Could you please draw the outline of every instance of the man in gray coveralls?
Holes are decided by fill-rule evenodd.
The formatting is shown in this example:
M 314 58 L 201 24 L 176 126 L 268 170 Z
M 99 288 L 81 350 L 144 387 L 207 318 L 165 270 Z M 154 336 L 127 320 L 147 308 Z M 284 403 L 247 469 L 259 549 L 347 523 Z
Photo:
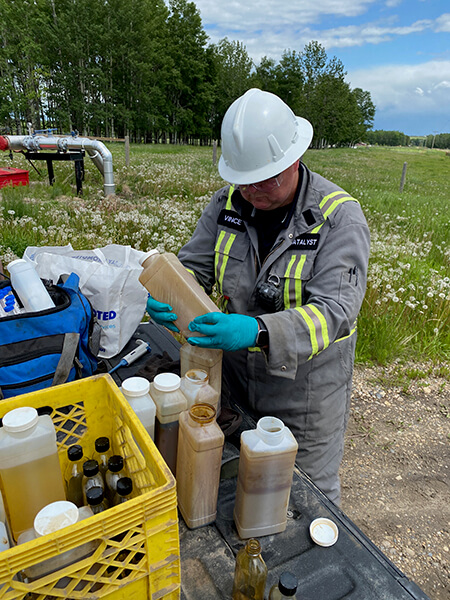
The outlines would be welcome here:
M 190 330 L 205 336 L 188 338 L 191 345 L 224 349 L 224 381 L 233 397 L 257 417 L 271 415 L 280 418 L 291 430 L 299 444 L 297 463 L 333 502 L 340 503 L 339 467 L 342 457 L 345 431 L 348 419 L 356 338 L 356 320 L 365 292 L 369 252 L 369 230 L 359 203 L 341 188 L 308 169 L 300 160 L 312 141 L 313 131 L 310 122 L 295 115 L 278 96 L 252 88 L 230 106 L 222 122 L 222 152 L 218 171 L 229 184 L 217 191 L 204 211 L 190 241 L 180 250 L 178 258 L 209 294 L 214 286 L 221 296 L 221 312 L 200 316 L 190 324 Z M 153 320 L 172 329 L 176 317 L 169 306 L 150 297 L 147 309 Z

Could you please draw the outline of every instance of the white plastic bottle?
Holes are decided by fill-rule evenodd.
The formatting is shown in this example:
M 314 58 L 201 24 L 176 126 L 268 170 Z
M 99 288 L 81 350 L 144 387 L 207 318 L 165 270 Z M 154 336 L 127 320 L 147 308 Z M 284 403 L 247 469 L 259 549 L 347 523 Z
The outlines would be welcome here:
M 217 414 L 217 412 L 219 405 L 219 396 L 216 390 L 209 385 L 209 377 L 207 372 L 201 369 L 191 369 L 182 377 L 180 386 L 182 391 L 186 397 L 188 410 L 195 403 L 207 403 L 214 407 Z
M 195 528 L 211 523 L 216 519 L 218 493 L 220 478 L 221 463 L 224 441 L 224 434 L 215 420 L 215 410 L 211 405 L 199 403 L 193 405 L 189 410 L 181 413 L 179 423 L 179 433 L 177 463 L 177 489 L 178 505 L 186 525 L 190 528 Z
M 122 383 L 121 390 L 133 410 L 153 440 L 154 440 L 154 434 L 156 410 L 156 406 L 149 392 L 150 386 L 150 382 L 146 379 L 142 377 L 132 377 L 125 379 Z
M 195 347 L 186 342 L 180 349 L 180 371 L 182 378 L 190 369 L 201 369 L 207 372 L 209 379 L 209 383 L 218 393 L 220 400 L 222 377 L 222 363 L 223 351 L 218 349 L 211 349 Z
M 150 393 L 156 405 L 155 436 L 155 443 L 161 454 L 174 475 L 176 474 L 176 467 L 178 442 L 179 420 L 179 414 L 187 409 L 187 400 L 180 388 L 181 379 L 178 375 L 171 373 L 163 373 L 155 376 L 154 380 L 150 386 Z
M 12 286 L 19 297 L 24 307 L 27 312 L 33 312 L 53 308 L 55 305 L 32 263 L 23 259 L 17 259 L 8 264 L 7 269 L 10 275 L 11 282 Z
M 9 524 L 15 541 L 21 533 L 32 527 L 35 516 L 43 507 L 53 502 L 65 499 L 64 483 L 57 451 L 55 428 L 49 415 L 39 416 L 35 408 L 29 407 L 20 407 L 6 413 L 3 419 L 3 426 L 0 430 L 0 474 L 2 481 L 4 498 L 9 517 Z
M 200 334 L 191 332 L 188 328 L 189 323 L 196 317 L 211 312 L 220 311 L 196 280 L 184 267 L 175 254 L 168 252 L 161 255 L 157 249 L 148 252 L 141 263 L 144 269 L 138 279 L 141 283 L 157 301 L 170 304 L 178 318 L 174 323 L 184 337 L 197 336 Z
M 243 539 L 274 534 L 285 530 L 287 522 L 287 511 L 298 444 L 291 432 L 280 419 L 268 416 L 260 419 L 257 424 L 256 429 L 245 431 L 241 434 L 240 458 L 234 512 L 234 519 L 239 535 Z

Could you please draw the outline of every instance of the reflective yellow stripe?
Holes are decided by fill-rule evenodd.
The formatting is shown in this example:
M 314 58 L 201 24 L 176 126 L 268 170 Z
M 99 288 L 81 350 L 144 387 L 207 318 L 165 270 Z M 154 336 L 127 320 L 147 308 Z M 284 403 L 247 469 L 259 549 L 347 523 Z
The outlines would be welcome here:
M 186 268 L 186 271 L 190 273 L 194 278 L 196 278 L 195 273 L 192 269 L 190 269 Z
M 229 233 L 225 231 L 221 231 L 218 238 L 215 248 L 215 266 L 216 280 L 219 293 L 223 293 L 223 280 L 230 250 L 237 234 Z
M 327 324 L 325 318 L 315 305 L 306 305 L 303 307 L 297 307 L 296 310 L 302 315 L 309 330 L 311 347 L 311 355 L 307 358 L 309 360 L 330 345 Z
M 309 360 L 316 354 L 318 353 L 318 346 L 316 334 L 316 329 L 313 321 L 309 315 L 304 308 L 300 307 L 296 307 L 296 310 L 301 314 L 304 319 L 309 330 L 310 336 L 310 340 L 312 352 L 308 359 Z
M 357 331 L 357 328 L 356 323 L 355 325 L 352 329 L 349 334 L 340 338 L 336 340 L 335 341 L 334 343 L 342 341 L 349 338 Z
M 302 302 L 302 285 L 301 276 L 304 264 L 306 260 L 306 254 L 301 255 L 292 255 L 285 273 L 284 276 L 285 280 L 284 289 L 284 308 L 291 308 L 297 306 L 301 306 Z M 293 267 L 294 269 L 293 275 L 292 272 Z
M 356 199 L 350 196 L 345 192 L 341 190 L 338 190 L 324 197 L 320 203 L 320 207 L 325 220 L 330 216 L 339 205 L 345 202 L 350 201 L 358 202 Z M 324 221 L 310 232 L 312 233 L 318 233 L 324 224 Z
M 235 188 L 234 187 L 233 185 L 230 185 L 228 196 L 225 208 L 227 210 L 232 210 L 233 208 L 231 201 L 231 198 Z

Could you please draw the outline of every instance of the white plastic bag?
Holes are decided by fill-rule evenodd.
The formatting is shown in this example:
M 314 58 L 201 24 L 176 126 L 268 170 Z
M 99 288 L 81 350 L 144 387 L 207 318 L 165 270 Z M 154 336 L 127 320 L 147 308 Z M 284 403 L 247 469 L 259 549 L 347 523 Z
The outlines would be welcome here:
M 80 289 L 92 304 L 102 329 L 98 358 L 109 358 L 118 354 L 131 338 L 144 315 L 148 293 L 138 279 L 142 269 L 140 262 L 146 253 L 133 249 L 129 246 L 111 245 L 92 250 L 75 250 L 69 245 L 62 247 L 27 247 L 24 254 L 24 259 L 34 262 L 41 278 L 51 279 L 56 283 L 61 275 L 75 272 L 80 278 Z

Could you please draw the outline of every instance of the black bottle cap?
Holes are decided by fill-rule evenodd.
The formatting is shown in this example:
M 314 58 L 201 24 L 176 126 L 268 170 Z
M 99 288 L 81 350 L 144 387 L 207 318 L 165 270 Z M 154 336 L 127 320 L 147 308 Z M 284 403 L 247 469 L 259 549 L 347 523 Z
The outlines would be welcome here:
M 110 448 L 110 442 L 108 437 L 100 437 L 95 440 L 95 450 L 100 453 L 107 452 Z
M 92 487 L 86 491 L 86 498 L 89 505 L 97 506 L 98 505 L 104 500 L 104 493 L 103 489 L 99 486 L 95 486 L 93 487 Z
M 114 455 L 108 459 L 108 469 L 112 472 L 118 472 L 123 469 L 123 457 L 119 455 Z
M 73 445 L 68 448 L 67 453 L 68 459 L 71 461 L 76 461 L 80 460 L 83 456 L 83 450 L 81 446 L 79 445 Z
M 83 465 L 83 472 L 85 476 L 90 477 L 96 475 L 99 471 L 99 466 L 97 461 L 93 459 L 86 461 Z
M 288 596 L 292 596 L 296 593 L 298 585 L 298 581 L 296 577 L 292 573 L 288 572 L 283 572 L 280 576 L 278 586 L 279 590 L 283 595 Z
M 118 480 L 116 490 L 119 495 L 124 496 L 131 494 L 133 489 L 133 484 L 131 478 L 127 477 L 123 477 Z

